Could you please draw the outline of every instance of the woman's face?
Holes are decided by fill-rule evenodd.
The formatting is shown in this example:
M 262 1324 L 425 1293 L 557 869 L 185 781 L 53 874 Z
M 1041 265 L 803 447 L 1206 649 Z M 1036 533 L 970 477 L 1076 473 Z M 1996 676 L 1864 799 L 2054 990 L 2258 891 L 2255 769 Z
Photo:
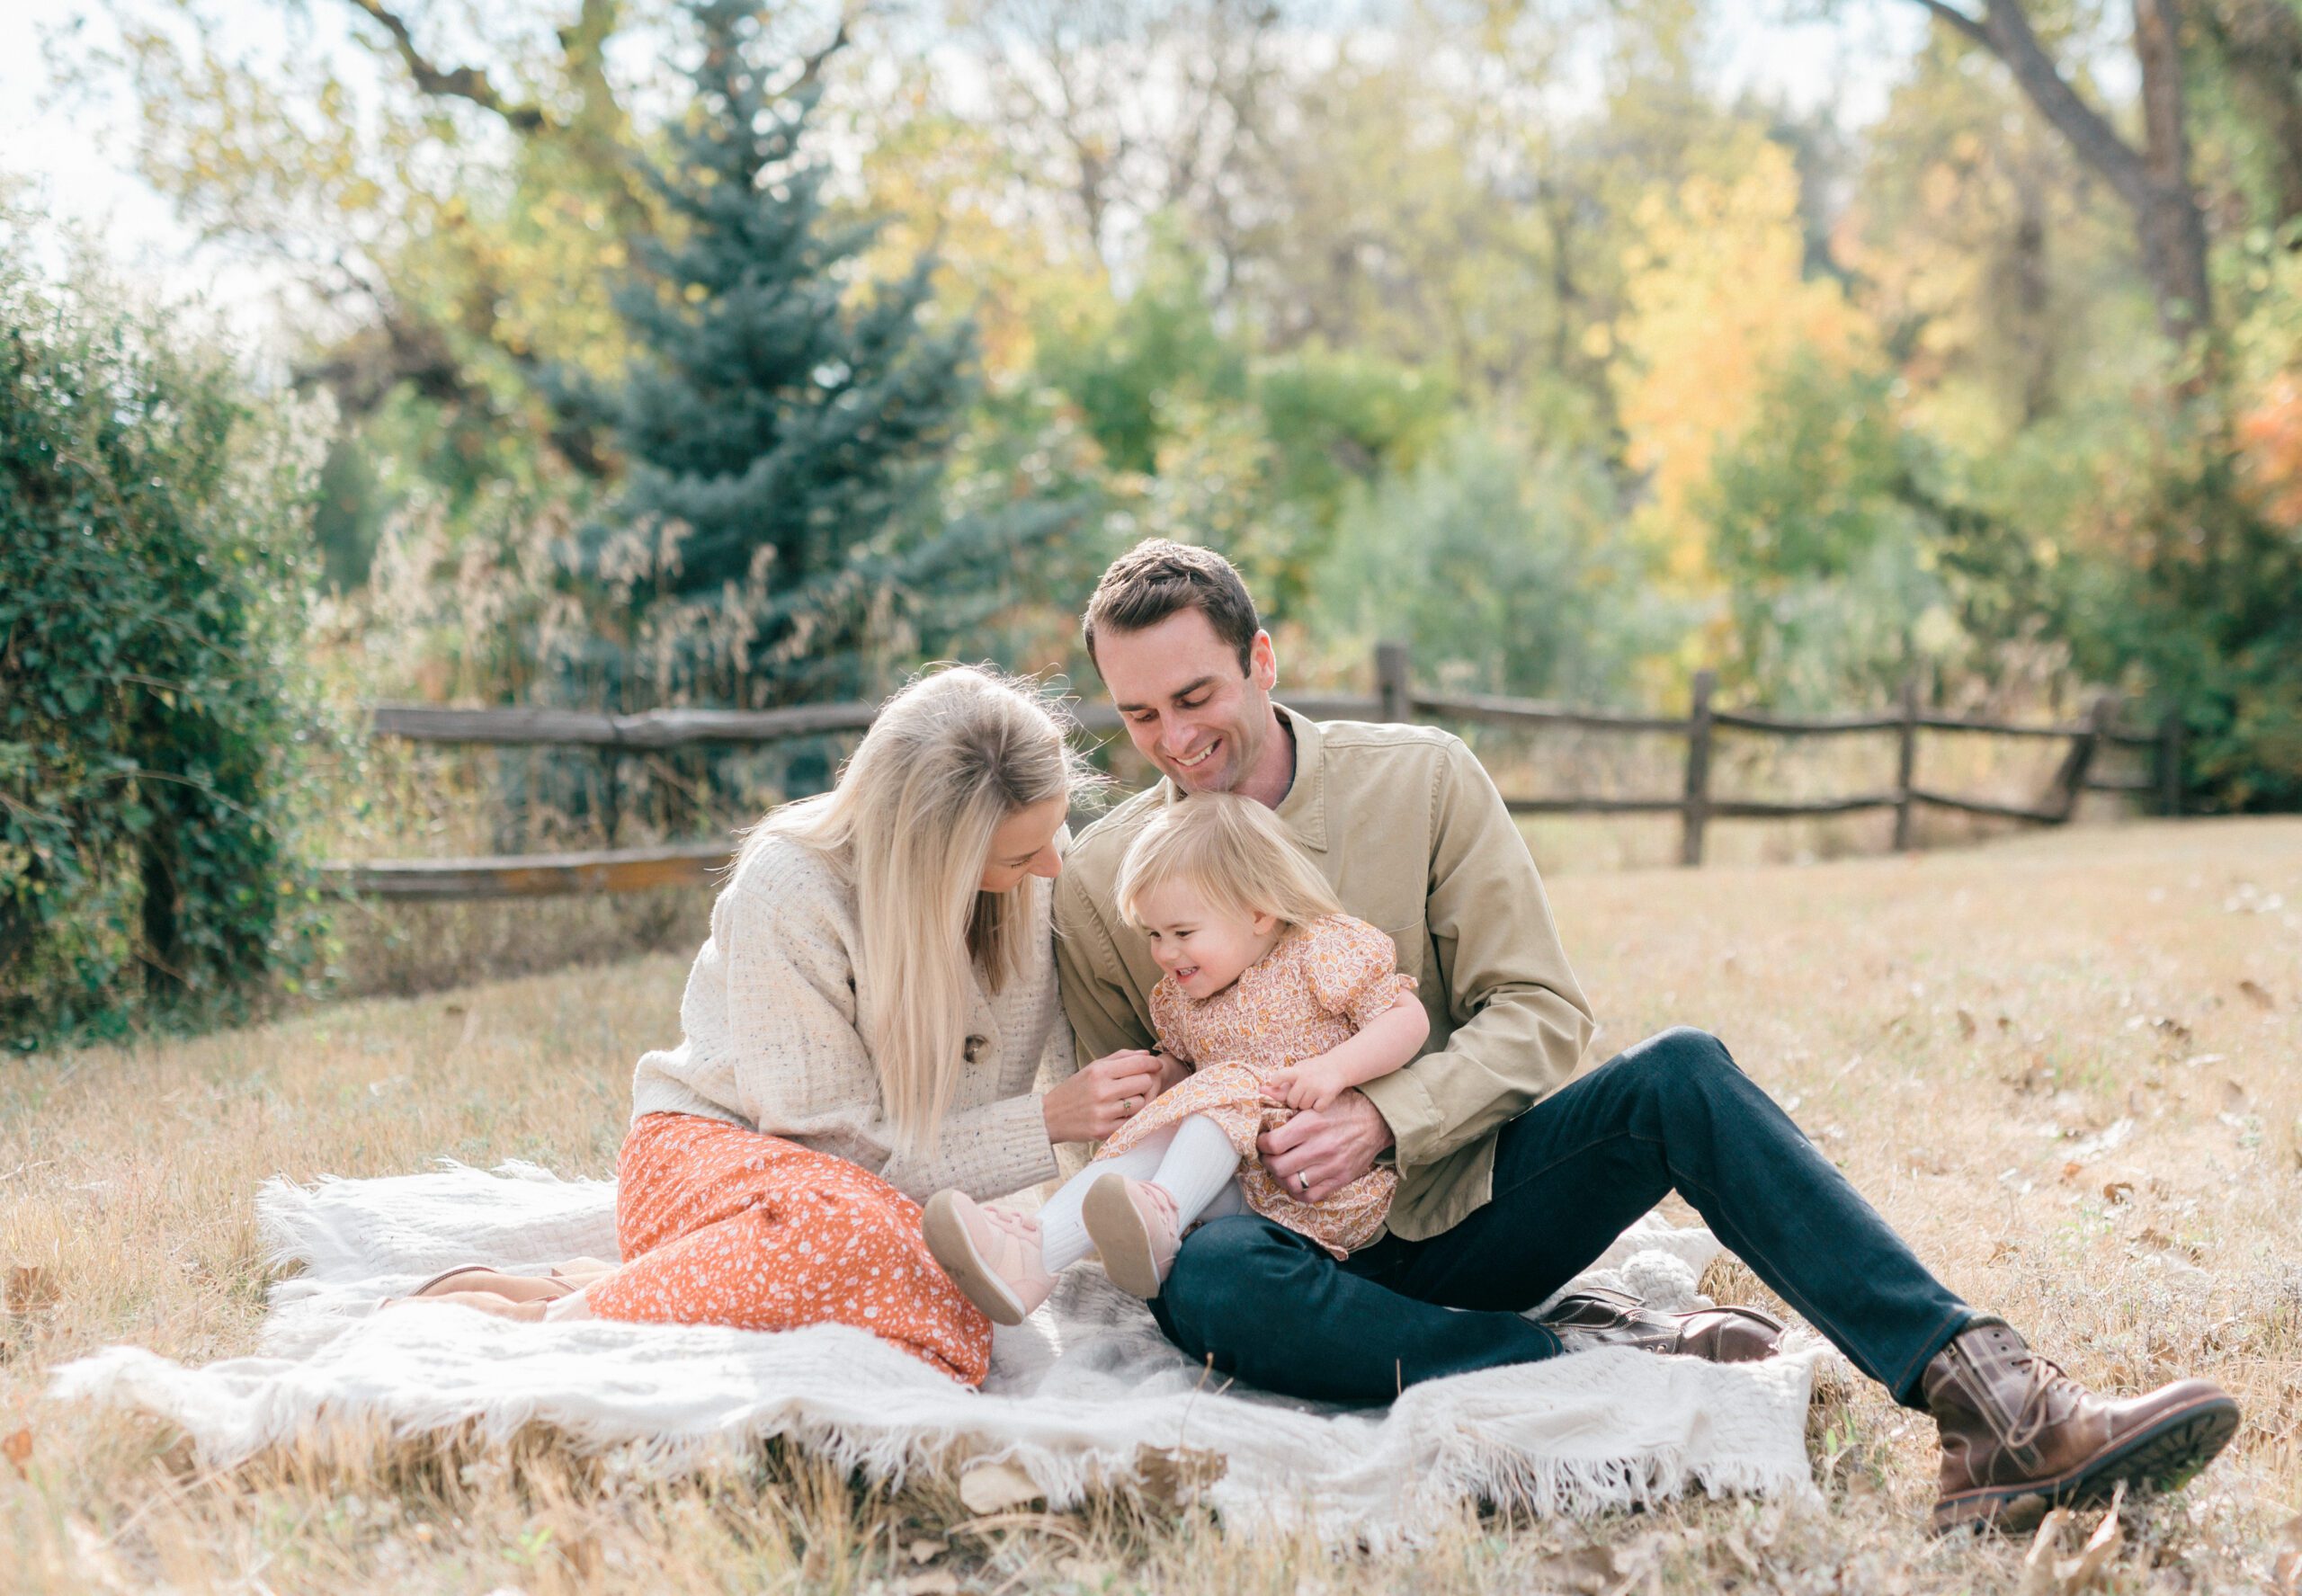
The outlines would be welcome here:
M 1001 893 L 1012 890 L 1029 876 L 1052 879 L 1061 872 L 1060 845 L 1068 807 L 1067 797 L 1060 795 L 1011 814 L 995 831 L 980 886 L 982 892 Z

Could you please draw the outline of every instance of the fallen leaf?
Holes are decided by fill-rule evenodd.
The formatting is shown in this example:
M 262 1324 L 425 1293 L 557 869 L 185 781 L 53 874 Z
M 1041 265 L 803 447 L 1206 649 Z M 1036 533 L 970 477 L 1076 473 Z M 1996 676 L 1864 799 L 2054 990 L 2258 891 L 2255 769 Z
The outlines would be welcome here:
M 2249 1111 L 2250 1097 L 2244 1086 L 2239 1081 L 2226 1078 L 2223 1084 L 2222 1098 L 2223 1105 L 2221 1112 L 2233 1115 L 2243 1115 Z
M 2272 1586 L 2278 1596 L 2302 1596 L 2302 1514 L 2285 1522 L 2279 1533 L 2280 1550 L 2273 1560 L 2271 1570 Z
M 2180 1046 L 2187 1046 L 2192 1039 L 2192 1032 L 2189 1027 L 2173 1017 L 2161 1017 L 2153 1021 L 2152 1024 L 2168 1042 Z
M 2020 1596 L 2061 1596 L 2057 1567 L 2057 1550 L 2061 1536 L 2073 1516 L 2067 1509 L 2057 1508 L 2049 1511 L 2040 1523 L 2022 1562 L 2018 1587 Z
M 2066 1182 L 2074 1181 L 2083 1169 L 2083 1164 L 2076 1161 L 2066 1162 L 2061 1172 L 2061 1179 Z
M 1546 1559 L 1533 1570 L 1537 1588 L 1552 1587 L 1583 1596 L 1601 1596 L 1619 1591 L 1627 1583 L 1615 1554 L 1606 1547 L 1586 1547 Z
M 2133 1182 L 2127 1181 L 2114 1181 L 2106 1183 L 2101 1190 L 2106 1199 L 2114 1204 L 2124 1203 L 2131 1200 L 2134 1190 Z
M 2125 1493 L 2125 1483 L 2121 1481 L 2101 1520 L 2076 1560 L 2057 1565 L 2060 1596 L 2075 1596 L 2101 1580 L 2123 1547 L 2123 1533 L 2119 1516 Z
M 1228 1461 L 1223 1454 L 1209 1449 L 1182 1448 L 1156 1448 L 1147 1444 L 1139 1445 L 1134 1460 L 1139 1490 L 1146 1500 L 1168 1508 L 1180 1508 L 1195 1500 L 1205 1488 L 1226 1476 Z
M 973 1464 L 964 1471 L 958 1485 L 961 1500 L 972 1513 L 983 1515 L 1017 1509 L 1043 1497 L 1044 1493 L 1017 1465 L 1003 1462 Z
M 61 1290 L 53 1271 L 42 1266 L 12 1266 L 8 1272 L 4 1297 L 6 1310 L 13 1315 L 28 1315 L 51 1308 L 61 1299 Z
M 2250 978 L 2238 982 L 2238 991 L 2262 1009 L 2269 1010 L 2275 1006 L 2273 999 L 2267 990 Z
M 907 1549 L 909 1559 L 915 1564 L 926 1564 L 949 1550 L 948 1541 L 923 1538 L 912 1541 Z
M 0 1454 L 14 1468 L 20 1478 L 26 1477 L 26 1466 L 32 1453 L 34 1442 L 33 1431 L 28 1425 L 0 1440 Z
M 958 1578 L 947 1569 L 932 1569 L 909 1574 L 904 1583 L 907 1596 L 956 1596 L 960 1588 Z
M 1970 1012 L 1962 1008 L 1955 1011 L 1955 1018 L 1961 1039 L 1970 1039 L 1976 1036 L 1978 1028 L 1976 1020 Z

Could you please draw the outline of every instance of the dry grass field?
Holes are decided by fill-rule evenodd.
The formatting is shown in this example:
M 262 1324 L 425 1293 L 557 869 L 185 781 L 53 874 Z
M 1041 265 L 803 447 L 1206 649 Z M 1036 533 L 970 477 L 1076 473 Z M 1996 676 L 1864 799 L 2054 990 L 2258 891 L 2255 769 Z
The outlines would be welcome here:
M 1817 1404 L 1809 1434 L 1823 1506 L 1709 1502 L 1585 1524 L 1527 1523 L 1466 1509 L 1459 1530 L 1413 1557 L 1338 1557 L 1305 1545 L 1233 1543 L 1208 1520 L 1111 1501 L 1081 1514 L 970 1516 L 947 1482 L 888 1492 L 773 1451 L 744 1474 L 642 1488 L 604 1478 L 540 1435 L 495 1457 L 461 1447 L 282 1457 L 220 1476 L 201 1473 L 162 1425 L 41 1401 L 51 1367 L 116 1341 L 201 1360 L 252 1349 L 265 1294 L 250 1199 L 263 1176 L 407 1172 L 442 1155 L 485 1164 L 513 1156 L 595 1176 L 611 1168 L 634 1056 L 674 1033 L 684 958 L 662 956 L 415 997 L 344 1002 L 233 1035 L 0 1064 L 0 1262 L 18 1269 L 0 1344 L 0 1584 L 9 1592 L 890 1591 L 1328 1592 L 2016 1592 L 2024 1586 L 2020 1546 L 1928 1538 L 1932 1425 L 1866 1389 Z M 1568 947 L 1605 1022 L 1599 1052 L 1677 1021 L 1716 1030 L 1960 1292 L 2007 1315 L 2083 1379 L 2120 1389 L 2204 1372 L 2240 1395 L 2248 1420 L 2230 1454 L 2182 1495 L 2134 1511 L 2107 1590 L 2226 1591 L 2266 1586 L 2302 1500 L 2302 821 L 2095 826 L 1907 859 L 1558 876 L 1554 896 Z M 1726 1268 L 1713 1289 L 1756 1299 L 1756 1282 Z

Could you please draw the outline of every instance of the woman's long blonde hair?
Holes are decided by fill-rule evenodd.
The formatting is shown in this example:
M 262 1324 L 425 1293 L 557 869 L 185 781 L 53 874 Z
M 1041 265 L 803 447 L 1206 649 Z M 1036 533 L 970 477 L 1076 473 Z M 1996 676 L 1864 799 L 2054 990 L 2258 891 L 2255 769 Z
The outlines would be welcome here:
M 883 1105 L 904 1147 L 914 1152 L 932 1147 L 964 1065 L 974 971 L 995 992 L 1025 973 L 1047 896 L 1029 876 L 1012 891 L 988 894 L 979 888 L 997 826 L 1024 808 L 1084 790 L 1101 780 L 1066 744 L 1067 718 L 1040 685 L 980 666 L 932 667 L 887 700 L 830 792 L 787 805 L 752 828 L 743 846 L 745 858 L 769 836 L 787 836 L 824 854 L 854 888 L 860 932 L 859 1028 L 879 1075 Z
M 1294 843 L 1271 808 L 1234 793 L 1214 792 L 1186 796 L 1160 811 L 1137 834 L 1123 859 L 1115 887 L 1115 904 L 1125 921 L 1142 930 L 1141 899 L 1162 884 L 1177 880 L 1189 885 L 1219 910 L 1243 917 L 1269 913 L 1292 932 L 1325 916 L 1344 913 L 1331 886 Z

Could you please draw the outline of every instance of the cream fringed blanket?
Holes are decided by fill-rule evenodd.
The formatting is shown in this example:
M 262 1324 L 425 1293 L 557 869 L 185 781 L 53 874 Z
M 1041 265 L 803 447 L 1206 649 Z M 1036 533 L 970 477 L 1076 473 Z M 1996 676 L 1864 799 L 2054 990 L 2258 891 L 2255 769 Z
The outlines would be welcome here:
M 266 1185 L 257 1200 L 261 1228 L 276 1260 L 305 1270 L 274 1287 L 262 1354 L 189 1369 L 136 1348 L 113 1348 L 58 1369 L 51 1395 L 103 1399 L 158 1413 L 183 1428 L 209 1464 L 228 1465 L 329 1424 L 377 1425 L 410 1436 L 475 1423 L 492 1438 L 539 1422 L 639 1474 L 697 1468 L 785 1436 L 879 1477 L 983 1458 L 1018 1465 L 1057 1507 L 1136 1479 L 1140 1448 L 1219 1454 L 1223 1471 L 1204 1493 L 1235 1531 L 1308 1526 L 1333 1542 L 1409 1543 L 1477 1499 L 1555 1514 L 1627 1508 L 1684 1491 L 1812 1493 L 1803 1425 L 1821 1348 L 1731 1368 L 1615 1349 L 1415 1385 L 1386 1410 L 1337 1410 L 1221 1387 L 1163 1339 L 1140 1303 L 1118 1293 L 1093 1266 L 1069 1271 L 1057 1298 L 1022 1328 L 998 1331 L 990 1379 L 978 1395 L 861 1332 L 829 1326 L 781 1334 L 587 1322 L 518 1324 L 454 1306 L 376 1309 L 376 1300 L 456 1262 L 484 1260 L 515 1267 L 614 1253 L 611 1183 L 560 1180 L 533 1165 L 508 1164 L 493 1174 L 460 1165 L 417 1177 Z M 1609 1283 L 1644 1286 L 1650 1299 L 1684 1294 L 1718 1245 L 1705 1231 L 1671 1229 L 1649 1217 L 1602 1259 Z

